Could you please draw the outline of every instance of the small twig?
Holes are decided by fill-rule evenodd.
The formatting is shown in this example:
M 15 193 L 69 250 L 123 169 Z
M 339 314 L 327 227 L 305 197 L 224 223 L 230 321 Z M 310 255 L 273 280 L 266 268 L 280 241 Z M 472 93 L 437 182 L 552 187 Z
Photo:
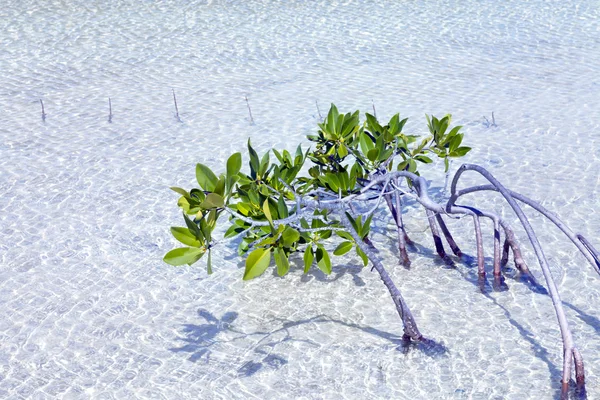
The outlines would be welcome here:
M 40 101 L 40 102 L 42 110 L 41 117 L 42 117 L 42 121 L 44 121 L 45 123 L 46 115 L 43 102 L 41 98 Z
M 374 101 L 372 98 L 372 105 L 375 119 L 376 118 L 377 118 L 376 108 L 375 107 Z
M 109 113 L 108 122 L 111 123 L 112 123 L 112 108 L 111 99 L 109 96 L 108 100 L 109 106 Z
M 449 181 L 450 175 L 450 169 L 452 165 L 453 160 L 450 160 L 449 163 L 448 171 L 446 173 L 444 186 L 442 194 L 442 197 L 445 198 L 447 193 L 447 189 Z
M 317 99 L 316 101 L 315 99 L 316 106 L 320 120 L 324 120 L 324 118 L 323 118 L 321 113 L 320 110 L 318 103 Z
M 249 113 L 251 124 L 254 124 L 254 122 L 251 110 L 247 96 L 245 96 L 245 101 L 246 101 Z
M 176 117 L 179 122 L 183 122 L 182 121 L 179 115 L 178 107 L 176 97 L 174 90 L 175 89 L 172 89 L 174 102 L 176 113 Z
M 483 119 L 485 120 L 484 125 L 487 127 L 485 128 L 493 127 L 497 127 L 497 124 L 496 124 L 494 112 L 492 112 L 492 121 L 490 122 L 485 115 L 484 117 L 483 115 Z

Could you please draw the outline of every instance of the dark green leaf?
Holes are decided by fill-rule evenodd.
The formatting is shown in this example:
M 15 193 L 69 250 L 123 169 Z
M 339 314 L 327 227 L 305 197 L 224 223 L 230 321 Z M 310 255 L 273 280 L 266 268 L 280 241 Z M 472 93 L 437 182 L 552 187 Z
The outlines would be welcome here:
M 251 144 L 250 139 L 248 139 L 248 143 L 247 145 L 250 158 L 249 163 L 251 170 L 251 178 L 256 179 L 258 171 L 259 171 L 260 164 L 258 156 L 256 152 L 252 147 Z
M 278 200 L 277 207 L 278 214 L 279 218 L 287 218 L 289 215 L 288 209 L 284 199 L 281 195 Z
M 432 159 L 426 156 L 422 155 L 417 155 L 419 156 L 415 156 L 414 159 L 420 161 L 424 163 L 431 163 L 433 162 Z

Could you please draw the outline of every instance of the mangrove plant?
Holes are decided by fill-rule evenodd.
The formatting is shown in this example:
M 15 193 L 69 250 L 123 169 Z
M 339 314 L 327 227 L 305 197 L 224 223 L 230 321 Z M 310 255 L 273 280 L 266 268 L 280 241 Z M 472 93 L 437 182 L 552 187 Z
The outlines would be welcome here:
M 296 257 L 304 267 L 304 273 L 315 267 L 327 274 L 332 273 L 332 256 L 341 256 L 353 250 L 365 266 L 370 263 L 388 290 L 404 327 L 403 337 L 407 341 L 420 341 L 424 339 L 405 299 L 386 270 L 396 263 L 382 259 L 370 236 L 371 223 L 377 210 L 385 208 L 395 227 L 399 264 L 408 269 L 410 265 L 409 250 L 411 242 L 403 220 L 405 203 L 419 204 L 425 211 L 436 252 L 447 263 L 453 262 L 444 247 L 443 238 L 456 257 L 463 257 L 462 253 L 446 224 L 448 218 L 466 217 L 473 224 L 479 279 L 484 282 L 486 275 L 481 219 L 490 219 L 493 224 L 493 263 L 491 270 L 496 288 L 503 285 L 504 267 L 512 254 L 516 268 L 525 279 L 536 282 L 524 260 L 513 230 L 506 220 L 495 213 L 476 206 L 456 203 L 465 195 L 482 191 L 496 191 L 506 200 L 519 219 L 537 256 L 556 313 L 564 347 L 561 397 L 567 396 L 573 365 L 579 393 L 584 393 L 584 364 L 580 353 L 574 343 L 558 290 L 539 242 L 520 204 L 527 204 L 557 225 L 600 274 L 600 256 L 588 240 L 572 231 L 557 217 L 538 203 L 505 187 L 484 168 L 470 164 L 460 166 L 451 180 L 449 199 L 443 203 L 435 202 L 430 195 L 427 181 L 420 174 L 419 167 L 440 158 L 447 174 L 451 160 L 465 156 L 471 149 L 463 144 L 462 126 L 452 126 L 450 114 L 440 118 L 427 116 L 428 134 L 423 137 L 405 133 L 404 129 L 407 119 L 396 114 L 385 124 L 369 113 L 362 122 L 358 111 L 344 114 L 332 105 L 324 121 L 318 124 L 318 131 L 307 138 L 315 145 L 306 151 L 299 146 L 294 153 L 273 149 L 259 156 L 248 139 L 248 169 L 242 169 L 242 153 L 235 153 L 228 158 L 223 173 L 218 174 L 206 165 L 196 164 L 196 176 L 199 187 L 188 190 L 177 187 L 170 188 L 180 195 L 177 204 L 183 211 L 184 226 L 171 228 L 172 235 L 185 246 L 168 252 L 163 260 L 172 265 L 191 265 L 204 257 L 208 274 L 212 274 L 211 254 L 218 245 L 229 242 L 237 243 L 238 256 L 245 258 L 244 280 L 257 278 L 272 265 L 281 277 L 290 271 L 290 259 Z M 459 182 L 466 172 L 478 173 L 490 184 L 459 189 Z M 223 238 L 214 238 L 215 227 L 226 222 L 227 228 Z

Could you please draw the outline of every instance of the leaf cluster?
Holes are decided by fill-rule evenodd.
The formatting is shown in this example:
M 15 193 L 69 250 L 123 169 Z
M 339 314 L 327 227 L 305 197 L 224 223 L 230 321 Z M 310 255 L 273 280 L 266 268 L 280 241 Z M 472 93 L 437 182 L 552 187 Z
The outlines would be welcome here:
M 423 138 L 403 132 L 408 118 L 401 119 L 397 113 L 384 125 L 374 116 L 367 113 L 364 121 L 360 121 L 359 112 L 342 113 L 332 104 L 327 116 L 318 126 L 317 135 L 308 135 L 308 140 L 315 143 L 314 149 L 303 151 L 299 145 L 293 156 L 288 150 L 270 150 L 260 156 L 248 141 L 248 170 L 242 171 L 242 153 L 232 154 L 226 162 L 225 172 L 218 175 L 205 165 L 196 164 L 196 177 L 199 187 L 189 191 L 176 187 L 170 188 L 180 195 L 177 203 L 183 212 L 185 227 L 172 227 L 171 231 L 176 240 L 187 246 L 172 250 L 165 255 L 164 261 L 172 265 L 192 265 L 208 253 L 207 272 L 212 274 L 211 249 L 225 240 L 239 239 L 238 254 L 246 257 L 244 281 L 259 276 L 274 262 L 278 275 L 284 276 L 290 269 L 290 257 L 295 253 L 302 253 L 305 274 L 315 265 L 326 274 L 331 273 L 332 267 L 328 243 L 335 234 L 338 243 L 332 254 L 342 256 L 354 248 L 365 266 L 368 262 L 367 256 L 356 242 L 355 237 L 365 241 L 369 233 L 373 215 L 345 212 L 354 232 L 348 231 L 328 209 L 308 209 L 302 206 L 301 198 L 324 199 L 338 199 L 341 203 L 349 196 L 357 196 L 372 177 L 384 174 L 394 168 L 419 174 L 419 165 L 431 163 L 434 156 L 443 159 L 447 170 L 449 157 L 463 157 L 471 148 L 461 146 L 463 137 L 460 126 L 450 128 L 451 118 L 449 114 L 440 119 L 427 116 L 429 135 Z M 228 226 L 222 240 L 214 240 L 213 233 L 224 212 L 228 217 Z M 308 160 L 308 175 L 298 176 Z

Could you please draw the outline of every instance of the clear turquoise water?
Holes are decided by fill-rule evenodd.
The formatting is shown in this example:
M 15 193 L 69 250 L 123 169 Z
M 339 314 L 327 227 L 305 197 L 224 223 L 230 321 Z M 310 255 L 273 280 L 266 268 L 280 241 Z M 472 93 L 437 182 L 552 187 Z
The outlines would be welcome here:
M 407 130 L 424 134 L 426 113 L 452 113 L 475 149 L 466 160 L 486 167 L 509 187 L 541 201 L 600 248 L 600 147 L 598 113 L 600 109 L 600 5 L 594 1 L 535 1 L 332 2 L 206 1 L 123 2 L 5 2 L 0 13 L 0 398 L 333 399 L 551 399 L 557 396 L 562 361 L 560 337 L 550 299 L 511 279 L 509 292 L 479 293 L 473 266 L 463 263 L 455 270 L 445 270 L 428 249 L 432 248 L 422 211 L 410 208 L 407 217 L 410 236 L 423 247 L 412 253 L 412 271 L 397 268 L 386 221 L 378 223 L 375 238 L 389 261 L 389 268 L 425 334 L 440 345 L 403 350 L 398 339 L 403 330 L 392 303 L 376 275 L 360 268 L 357 259 L 340 259 L 331 277 L 295 269 L 283 279 L 270 273 L 252 282 L 241 282 L 243 266 L 228 247 L 214 255 L 216 273 L 208 278 L 202 267 L 174 268 L 161 262 L 162 255 L 175 246 L 167 227 L 182 224 L 170 186 L 193 186 L 196 161 L 220 168 L 230 152 L 243 150 L 248 136 L 261 151 L 274 147 L 292 149 L 315 129 L 318 118 L 316 101 L 323 113 L 331 101 L 344 110 L 371 110 L 373 102 L 379 116 L 388 117 L 399 111 L 410 118 Z M 560 288 L 576 341 L 586 361 L 589 399 L 600 397 L 599 280 L 580 254 L 547 221 L 532 217 Z M 464 251 L 474 254 L 474 239 L 469 222 L 457 221 L 450 226 Z M 512 215 L 497 197 L 472 198 L 480 207 L 495 209 L 513 221 Z M 434 188 L 443 186 L 443 176 L 436 167 L 427 172 Z M 174 118 L 171 89 L 176 89 L 182 124 Z M 542 276 L 527 245 L 524 254 L 537 277 Z M 248 97 L 256 123 L 250 124 L 244 96 Z M 113 100 L 113 124 L 108 124 L 108 96 Z M 486 127 L 485 120 L 493 111 L 498 127 Z M 41 122 L 39 99 L 44 101 L 47 119 Z

